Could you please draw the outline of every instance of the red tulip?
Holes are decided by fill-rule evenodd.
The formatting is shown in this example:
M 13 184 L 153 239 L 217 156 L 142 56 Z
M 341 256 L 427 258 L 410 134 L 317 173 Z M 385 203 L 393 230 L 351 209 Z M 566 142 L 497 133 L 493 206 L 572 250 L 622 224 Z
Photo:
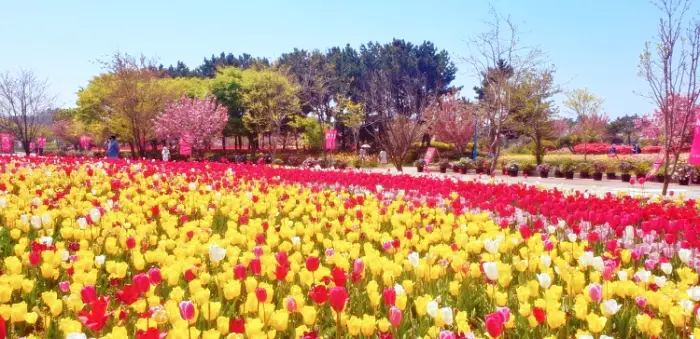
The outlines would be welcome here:
M 332 308 L 338 313 L 342 312 L 348 299 L 348 295 L 345 287 L 341 286 L 336 286 L 331 289 L 329 293 L 329 300 Z
M 646 178 L 644 177 L 642 177 L 638 179 L 638 181 L 640 185 L 644 185 L 646 181 Z
M 249 267 L 253 275 L 259 276 L 260 275 L 262 270 L 261 265 L 261 260 L 258 258 L 254 258 L 250 260 Z
M 78 314 L 78 318 L 81 323 L 92 331 L 95 332 L 99 332 L 103 328 L 107 321 L 111 316 L 113 312 L 106 312 L 107 308 L 109 304 L 109 297 L 99 297 L 93 301 L 90 305 L 90 312 L 84 311 L 80 311 Z
M 347 281 L 347 275 L 344 270 L 336 266 L 332 269 L 331 274 L 333 278 L 334 282 L 336 286 L 345 286 Z
M 132 280 L 132 282 L 134 286 L 139 293 L 145 293 L 149 291 L 150 287 L 150 281 L 147 275 L 143 273 L 142 273 L 135 275 Z
M 519 227 L 519 231 L 523 239 L 529 239 L 531 235 L 531 231 L 528 225 L 522 225 Z
M 503 332 L 503 328 L 504 322 L 501 315 L 497 312 L 486 315 L 485 320 L 485 326 L 490 336 L 496 338 L 500 336 Z
M 301 339 L 318 339 L 318 331 L 317 329 L 313 329 L 312 331 L 307 332 L 303 332 L 303 334 L 301 337 Z
M 235 279 L 242 280 L 244 280 L 246 277 L 246 272 L 247 270 L 245 266 L 241 264 L 236 264 L 238 265 L 234 266 L 234 275 Z
M 289 267 L 290 265 L 290 261 L 289 263 L 288 257 L 286 252 L 278 252 L 274 254 L 277 262 L 280 266 Z
M 161 284 L 162 280 L 162 276 L 159 268 L 155 267 L 151 268 L 148 272 L 148 277 L 151 283 L 155 285 Z
M 161 333 L 157 328 L 150 328 L 145 331 L 143 330 L 138 330 L 136 334 L 136 339 L 162 339 L 166 337 L 167 336 L 167 332 L 165 332 Z
M 196 277 L 196 276 L 192 269 L 187 269 L 184 273 L 184 277 L 187 282 L 189 282 L 195 279 Z
M 279 281 L 284 281 L 290 269 L 288 267 L 280 265 L 277 265 L 275 272 L 276 279 Z
M 135 237 L 129 237 L 126 241 L 127 248 L 130 249 L 130 250 L 135 248 L 136 246 L 136 242 L 134 238 Z
M 183 301 L 179 303 L 179 308 L 180 314 L 183 320 L 190 320 L 194 318 L 195 309 L 193 304 L 192 301 Z
M 533 310 L 533 314 L 536 320 L 539 324 L 542 324 L 546 319 L 546 313 L 544 309 L 539 307 L 534 307 Z
M 122 287 L 122 289 L 116 293 L 116 298 L 121 302 L 126 305 L 130 305 L 137 301 L 139 296 L 139 291 L 134 285 L 127 284 Z
M 309 295 L 310 299 L 316 303 L 317 304 L 322 304 L 326 302 L 328 298 L 328 291 L 325 285 L 315 285 L 310 288 Z
M 81 298 L 84 303 L 89 304 L 93 303 L 97 298 L 95 287 L 91 285 L 90 285 L 83 287 L 81 290 Z
M 383 298 L 385 303 L 389 306 L 394 306 L 396 301 L 396 291 L 392 288 L 385 288 L 383 291 Z
M 241 334 L 245 333 L 245 320 L 244 318 L 240 318 L 236 319 L 237 318 L 231 318 L 229 324 L 229 331 L 232 333 Z
M 256 298 L 257 298 L 260 303 L 264 303 L 266 301 L 267 297 L 267 293 L 266 289 L 262 288 L 257 288 L 255 291 Z
M 7 334 L 6 325 L 5 321 L 1 315 L 0 317 L 0 339 L 4 339 L 7 338 Z
M 389 322 L 395 327 L 399 327 L 401 323 L 402 319 L 402 314 L 400 310 L 394 306 L 393 305 L 390 309 L 389 316 Z
M 306 267 L 308 271 L 313 272 L 314 272 L 319 268 L 320 262 L 319 258 L 314 256 L 308 256 L 306 260 Z

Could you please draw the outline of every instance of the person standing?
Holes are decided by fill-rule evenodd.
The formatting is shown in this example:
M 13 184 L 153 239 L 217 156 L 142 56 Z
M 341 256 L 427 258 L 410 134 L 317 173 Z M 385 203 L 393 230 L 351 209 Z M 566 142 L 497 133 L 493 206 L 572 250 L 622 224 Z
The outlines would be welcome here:
M 361 163 L 365 163 L 364 162 L 366 155 L 366 151 L 364 147 L 361 147 L 359 153 L 359 159 Z
M 107 153 L 108 158 L 113 159 L 117 159 L 119 155 L 119 144 L 116 139 L 116 138 L 115 134 L 109 137 L 110 140 L 108 144 Z
M 165 162 L 167 162 L 169 159 L 170 152 L 168 146 L 166 145 L 164 145 L 162 151 L 162 160 Z
M 382 165 L 386 165 L 388 163 L 387 158 L 387 152 L 385 150 L 381 150 L 379 154 L 380 162 Z

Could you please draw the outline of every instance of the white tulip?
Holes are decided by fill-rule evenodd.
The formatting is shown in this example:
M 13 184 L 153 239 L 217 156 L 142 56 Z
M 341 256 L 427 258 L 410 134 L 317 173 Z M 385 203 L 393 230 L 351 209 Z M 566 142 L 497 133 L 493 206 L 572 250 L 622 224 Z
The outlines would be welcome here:
M 635 273 L 635 277 L 637 277 L 640 281 L 645 283 L 649 281 L 651 277 L 651 272 L 650 272 L 646 270 L 640 270 L 639 272 Z
M 660 269 L 667 275 L 671 274 L 673 270 L 672 264 L 668 263 L 661 263 L 660 265 Z
M 99 255 L 95 257 L 95 263 L 97 267 L 101 267 L 105 262 L 105 258 L 106 259 L 105 255 Z
M 82 217 L 77 219 L 77 224 L 78 222 L 79 227 L 81 230 L 85 230 L 87 227 L 87 220 L 84 218 Z
M 579 264 L 585 268 L 586 267 L 591 265 L 593 260 L 594 256 L 592 252 L 584 252 L 584 254 L 578 258 Z
M 69 333 L 66 335 L 66 339 L 87 339 L 87 336 L 83 333 Z
M 419 262 L 420 258 L 418 253 L 416 252 L 411 252 L 407 257 L 407 258 L 409 262 L 414 268 L 419 266 Z
M 95 223 L 98 223 L 101 217 L 101 213 L 99 209 L 97 208 L 93 208 L 90 212 L 90 216 L 91 220 Z
M 434 318 L 437 316 L 438 308 L 438 304 L 436 301 L 432 301 L 427 304 L 427 314 Z
M 614 315 L 621 309 L 621 305 L 618 304 L 616 300 L 612 299 L 611 300 L 607 300 L 602 303 L 603 312 L 607 314 L 608 315 Z
M 70 253 L 68 251 L 64 250 L 60 252 L 60 256 L 63 262 L 64 261 L 68 261 L 70 257 Z
M 24 214 L 20 216 L 20 221 L 24 224 L 26 225 L 29 224 L 29 217 L 25 214 Z
M 30 222 L 33 229 L 38 230 L 42 228 L 42 224 L 41 217 L 39 216 L 34 215 L 32 216 L 31 217 Z
M 655 283 L 658 287 L 662 288 L 666 285 L 667 279 L 664 277 L 655 277 Z
M 572 233 L 569 233 L 567 237 L 569 241 L 573 243 L 574 242 L 578 239 L 577 238 L 576 234 Z
M 683 248 L 678 251 L 678 253 L 679 259 L 685 264 L 687 265 L 689 261 L 691 253 L 691 251 L 687 249 L 683 249 Z
M 291 241 L 293 245 L 297 245 L 301 243 L 301 241 L 300 237 L 296 236 L 291 238 Z
M 51 246 L 53 242 L 53 238 L 50 236 L 42 236 L 41 238 L 40 236 L 39 242 L 48 246 Z
M 628 279 L 628 275 L 626 271 L 622 271 L 622 270 L 617 272 L 618 278 L 621 281 L 626 281 Z
M 492 280 L 493 281 L 497 280 L 499 275 L 497 264 L 494 262 L 487 262 L 483 263 L 483 269 L 488 279 Z
M 453 323 L 453 312 L 451 307 L 445 307 L 441 309 L 442 317 L 442 318 L 446 325 L 451 326 Z
M 394 289 L 396 293 L 396 295 L 406 295 L 406 293 L 404 289 L 401 284 L 396 283 L 394 287 Z
M 591 335 L 583 334 L 585 335 L 578 335 L 577 334 L 576 339 L 596 339 Z
M 598 338 L 601 339 L 614 339 L 613 337 L 605 335 L 602 335 Z
M 696 301 L 700 301 L 700 287 L 696 286 L 694 286 L 687 290 L 686 292 L 690 298 L 692 300 L 698 302 Z
M 542 255 L 540 258 L 540 260 L 542 264 L 544 267 L 548 268 L 551 266 L 552 260 L 550 256 L 546 255 Z
M 51 216 L 48 214 L 43 214 L 41 218 L 43 226 L 44 225 L 49 225 L 51 221 Z
M 499 253 L 498 252 L 501 241 L 502 240 L 498 239 L 493 240 L 489 239 L 484 241 L 484 246 L 485 250 L 491 254 Z
M 541 287 L 545 289 L 549 288 L 551 286 L 552 280 L 548 273 L 542 273 L 541 274 L 537 274 L 537 278 Z
M 6 208 L 6 198 L 4 197 L 0 197 L 0 208 Z
M 605 264 L 603 258 L 598 256 L 599 257 L 594 257 L 591 263 L 591 266 L 597 271 L 601 272 L 604 270 L 605 266 Z
M 687 299 L 682 299 L 679 303 L 679 305 L 685 309 L 690 312 L 691 311 L 694 309 L 694 302 L 691 301 Z
M 224 259 L 226 255 L 226 250 L 218 245 L 214 244 L 209 246 L 209 256 L 211 261 L 216 263 Z

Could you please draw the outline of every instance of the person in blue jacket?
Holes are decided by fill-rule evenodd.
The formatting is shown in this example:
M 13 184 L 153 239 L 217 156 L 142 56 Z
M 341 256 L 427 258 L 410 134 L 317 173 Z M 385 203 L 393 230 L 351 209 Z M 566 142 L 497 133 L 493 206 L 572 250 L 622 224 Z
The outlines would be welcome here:
M 107 157 L 111 159 L 115 159 L 118 158 L 119 154 L 119 144 L 116 139 L 116 135 L 112 135 L 109 139 L 110 139 L 107 147 Z

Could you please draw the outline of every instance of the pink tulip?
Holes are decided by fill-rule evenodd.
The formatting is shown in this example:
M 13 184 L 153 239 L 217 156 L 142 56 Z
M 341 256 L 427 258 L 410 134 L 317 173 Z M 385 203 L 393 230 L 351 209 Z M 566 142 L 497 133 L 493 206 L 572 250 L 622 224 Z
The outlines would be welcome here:
M 445 330 L 443 331 L 441 331 L 439 335 L 439 339 L 457 339 L 457 337 L 455 333 L 451 331 Z
M 402 313 L 397 307 L 393 306 L 390 308 L 389 317 L 389 321 L 393 327 L 399 327 L 401 323 L 402 319 Z
M 150 287 L 150 280 L 146 274 L 142 273 L 135 275 L 132 280 L 133 280 L 133 284 L 136 288 L 139 293 L 145 293 L 149 291 Z
M 589 295 L 592 300 L 596 302 L 600 302 L 602 299 L 602 289 L 601 285 L 597 284 L 591 284 L 588 289 Z
M 162 277 L 160 269 L 156 267 L 152 267 L 148 272 L 148 276 L 151 284 L 156 285 L 160 284 L 162 281 Z
M 295 297 L 290 297 L 286 299 L 285 305 L 288 312 L 293 313 L 297 311 L 297 304 L 295 299 L 293 298 Z
M 507 307 L 498 307 L 497 309 L 497 313 L 499 313 L 502 317 L 504 321 L 504 323 L 507 323 L 509 321 L 511 313 L 509 308 Z
M 362 273 L 364 269 L 364 264 L 363 260 L 358 258 L 353 263 L 353 272 L 355 272 Z
M 183 320 L 190 320 L 194 318 L 195 309 L 193 304 L 192 301 L 183 301 L 179 303 L 179 306 L 180 314 Z
M 637 296 L 635 299 L 635 302 L 637 306 L 643 309 L 645 308 L 647 304 L 647 300 L 645 297 L 641 296 Z
M 84 287 L 81 290 L 81 298 L 84 303 L 89 304 L 93 303 L 97 298 L 97 294 L 94 286 L 89 285 Z
M 253 251 L 254 255 L 259 258 L 260 257 L 263 255 L 263 249 L 261 247 L 257 246 L 253 248 Z
M 68 293 L 70 289 L 70 282 L 66 281 L 63 281 L 59 283 L 59 286 L 60 290 L 64 293 Z
M 326 248 L 325 255 L 328 257 L 332 257 L 334 254 L 334 249 L 332 248 L 328 248 L 327 250 Z

